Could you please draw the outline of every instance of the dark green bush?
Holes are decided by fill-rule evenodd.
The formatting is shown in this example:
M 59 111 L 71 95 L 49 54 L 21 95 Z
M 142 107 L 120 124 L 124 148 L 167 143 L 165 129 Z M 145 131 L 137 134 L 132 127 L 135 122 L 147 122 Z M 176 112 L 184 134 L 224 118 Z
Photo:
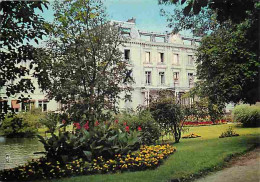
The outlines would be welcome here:
M 160 131 L 159 126 L 153 118 L 150 112 L 146 110 L 143 110 L 136 114 L 134 113 L 123 113 L 119 115 L 116 116 L 116 118 L 120 121 L 118 122 L 122 124 L 126 124 L 133 130 L 139 130 L 143 131 L 141 133 L 142 144 L 147 145 L 154 144 L 159 138 L 161 134 Z
M 97 158 L 97 157 L 102 156 L 106 159 L 112 158 L 117 154 L 126 154 L 139 148 L 141 143 L 140 140 L 141 140 L 139 136 L 141 132 L 133 130 L 131 130 L 126 126 L 118 124 L 110 123 L 102 123 L 100 124 L 97 120 L 94 127 L 89 127 L 89 122 L 87 121 L 83 126 L 78 123 L 74 123 L 74 132 L 68 132 L 60 131 L 59 135 L 54 134 L 54 130 L 51 134 L 51 137 L 46 139 L 39 135 L 40 140 L 44 145 L 45 151 L 46 156 L 49 161 L 58 161 L 65 162 L 70 161 L 81 158 L 90 161 Z
M 37 128 L 31 123 L 24 119 L 18 115 L 15 115 L 9 114 L 7 115 L 6 115 L 1 126 L 1 129 L 6 137 L 30 137 L 34 136 L 37 132 Z
M 235 122 L 240 122 L 242 123 L 244 127 L 259 127 L 260 125 L 260 106 L 241 105 L 237 105 L 232 112 L 233 117 Z

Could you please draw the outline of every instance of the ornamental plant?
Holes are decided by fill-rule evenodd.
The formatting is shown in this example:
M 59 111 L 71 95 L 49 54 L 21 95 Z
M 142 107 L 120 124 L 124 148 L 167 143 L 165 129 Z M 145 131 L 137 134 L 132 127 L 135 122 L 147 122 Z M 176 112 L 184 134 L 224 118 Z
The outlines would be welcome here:
M 227 130 L 220 135 L 219 138 L 231 137 L 235 136 L 239 136 L 240 135 L 236 133 L 231 126 L 227 129 Z
M 73 132 L 59 130 L 59 134 L 57 136 L 53 131 L 50 138 L 45 139 L 39 135 L 38 137 L 43 144 L 44 144 L 45 152 L 39 152 L 45 154 L 48 161 L 59 161 L 64 164 L 68 161 L 70 161 L 81 158 L 85 160 L 90 161 L 94 158 L 102 155 L 105 159 L 110 158 L 117 154 L 126 154 L 132 151 L 137 150 L 141 143 L 140 132 L 142 131 L 130 130 L 129 126 L 113 127 L 111 123 L 99 123 L 97 120 L 94 127 L 90 129 L 89 125 L 89 121 L 87 121 L 83 126 L 79 123 L 75 122 Z

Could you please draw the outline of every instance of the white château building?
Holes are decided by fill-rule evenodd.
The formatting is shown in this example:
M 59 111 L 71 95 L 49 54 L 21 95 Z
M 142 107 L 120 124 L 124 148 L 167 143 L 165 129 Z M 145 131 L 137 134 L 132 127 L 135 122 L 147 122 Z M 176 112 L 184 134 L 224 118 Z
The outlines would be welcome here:
M 135 82 L 133 85 L 134 90 L 132 93 L 132 102 L 124 102 L 123 99 L 120 103 L 120 108 L 129 108 L 134 109 L 140 105 L 149 105 L 150 98 L 160 89 L 169 89 L 175 91 L 176 96 L 180 96 L 182 93 L 187 92 L 190 88 L 194 86 L 196 67 L 194 62 L 196 49 L 199 44 L 199 39 L 186 38 L 179 35 L 166 33 L 160 33 L 141 31 L 136 28 L 135 19 L 131 19 L 126 22 L 115 21 L 122 27 L 122 31 L 125 36 L 129 38 L 127 42 L 120 48 L 124 54 L 123 60 L 129 63 L 128 65 L 129 69 L 132 69 L 132 76 Z
M 132 71 L 131 75 L 135 82 L 133 85 L 132 102 L 126 102 L 123 100 L 120 101 L 119 106 L 122 109 L 134 109 L 140 105 L 149 105 L 149 101 L 151 96 L 161 89 L 169 89 L 175 91 L 176 96 L 188 91 L 194 85 L 196 69 L 194 61 L 195 57 L 194 56 L 196 49 L 199 43 L 198 39 L 185 38 L 177 34 L 147 32 L 138 30 L 135 23 L 135 19 L 132 18 L 126 22 L 113 21 L 121 26 L 124 37 L 128 37 L 127 41 L 120 48 L 123 53 L 123 61 L 128 62 L 128 67 Z M 30 104 L 18 103 L 17 101 L 21 94 L 17 94 L 8 98 L 5 94 L 5 88 L 0 88 L 0 113 L 5 112 L 8 104 L 15 112 L 30 110 L 28 109 L 40 107 L 44 111 L 54 111 L 60 109 L 60 104 L 53 100 L 49 100 L 46 96 L 39 88 L 36 79 L 32 78 L 36 89 L 33 94 L 30 94 Z M 23 61 L 22 65 L 28 67 L 27 63 Z

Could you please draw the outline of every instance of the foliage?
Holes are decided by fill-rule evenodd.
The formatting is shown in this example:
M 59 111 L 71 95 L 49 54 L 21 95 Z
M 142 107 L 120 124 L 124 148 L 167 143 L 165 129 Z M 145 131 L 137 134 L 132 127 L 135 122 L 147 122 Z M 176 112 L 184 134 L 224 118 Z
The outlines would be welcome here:
M 37 132 L 37 128 L 35 128 L 34 123 L 31 123 L 19 116 L 20 115 L 7 114 L 4 119 L 1 126 L 1 129 L 6 137 L 11 137 L 9 138 L 16 137 L 30 137 L 34 136 Z
M 129 99 L 129 93 L 131 89 L 129 83 L 132 79 L 127 79 L 123 84 L 123 81 L 128 71 L 126 63 L 122 61 L 122 54 L 117 47 L 122 44 L 123 38 L 120 34 L 119 27 L 107 21 L 107 18 L 101 0 L 82 0 L 84 1 L 71 0 L 67 1 L 55 1 L 54 6 L 55 14 L 55 18 L 54 22 L 50 28 L 51 36 L 48 42 L 48 47 L 49 53 L 41 56 L 45 58 L 45 63 L 40 65 L 42 66 L 39 75 L 48 75 L 50 80 L 44 80 L 44 82 L 40 83 L 41 87 L 48 91 L 50 97 L 62 103 L 65 109 L 73 119 L 79 121 L 82 125 L 87 119 L 90 123 L 90 127 L 93 127 L 95 121 L 100 120 L 104 121 L 110 118 L 113 111 L 117 111 L 117 105 L 118 99 Z M 124 97 L 119 96 L 122 92 L 125 93 Z
M 201 82 L 197 85 L 200 85 L 206 96 L 209 96 L 210 101 L 214 104 L 229 102 L 237 103 L 241 101 L 252 104 L 259 101 L 260 97 L 258 77 L 259 77 L 259 63 L 258 59 L 259 55 L 258 44 L 259 37 L 258 30 L 260 5 L 259 1 L 249 0 L 244 1 L 240 0 L 221 1 L 215 0 L 199 1 L 201 0 L 176 0 L 172 1 L 168 0 L 158 0 L 163 4 L 176 4 L 175 11 L 170 19 L 177 30 L 190 29 L 198 35 L 205 34 L 209 35 L 204 37 L 198 50 L 197 58 L 197 76 Z
M 236 134 L 232 127 L 230 126 L 226 131 L 222 133 L 219 137 L 220 138 L 228 137 L 239 136 L 239 134 Z
M 200 37 L 210 33 L 213 30 L 219 26 L 216 20 L 216 16 L 215 12 L 210 10 L 206 8 L 202 8 L 199 14 L 195 14 L 191 11 L 187 16 L 183 16 L 184 12 L 184 9 L 179 8 L 178 4 L 177 6 L 174 10 L 173 9 L 174 13 L 166 11 L 163 9 L 161 9 L 161 15 L 166 17 L 167 18 L 168 26 L 169 28 L 173 28 L 173 33 L 177 33 L 181 31 L 182 30 L 190 30 L 193 35 Z
M 244 127 L 259 127 L 260 125 L 260 106 L 239 105 L 238 105 L 233 109 L 232 113 L 234 120 L 234 121 L 242 123 Z
M 44 158 L 37 160 L 31 161 L 26 165 L 22 166 L 12 169 L 7 169 L 0 172 L 0 180 L 9 181 L 19 180 L 25 181 L 29 181 L 38 179 L 49 179 L 65 177 L 73 175 L 85 175 L 105 173 L 111 173 L 127 171 L 138 171 L 148 169 L 153 169 L 159 166 L 163 161 L 165 159 L 177 149 L 173 146 L 167 145 L 157 145 L 155 146 L 142 146 L 138 152 L 128 154 L 123 156 L 119 155 L 114 156 L 114 159 L 104 160 L 105 159 L 101 156 L 96 159 L 92 160 L 90 163 L 85 161 L 82 159 L 75 160 L 65 165 L 61 165 L 58 161 L 52 162 L 47 162 Z
M 134 113 L 123 113 L 116 116 L 116 122 L 117 120 L 122 124 L 126 124 L 133 130 L 140 130 L 141 132 L 141 136 L 140 134 L 141 139 L 141 143 L 144 145 L 149 145 L 153 144 L 159 139 L 160 135 L 161 135 L 159 126 L 157 122 L 154 119 L 151 114 L 148 110 L 143 110 L 136 114 Z
M 137 149 L 140 145 L 140 131 L 130 130 L 129 126 L 122 125 L 118 127 L 112 126 L 115 124 L 107 123 L 102 123 L 100 124 L 97 120 L 94 127 L 90 129 L 88 120 L 82 127 L 79 123 L 74 123 L 75 131 L 71 132 L 65 131 L 60 131 L 58 136 L 51 132 L 51 137 L 46 139 L 39 135 L 40 142 L 44 144 L 45 151 L 46 156 L 49 161 L 57 161 L 64 162 L 82 158 L 89 161 L 102 155 L 105 159 L 112 158 L 116 154 L 126 154 L 132 151 Z
M 178 143 L 181 137 L 181 133 L 183 129 L 184 119 L 185 118 L 184 111 L 180 104 L 176 103 L 171 97 L 163 97 L 159 96 L 159 98 L 152 102 L 150 106 L 150 110 L 154 118 L 158 123 L 162 131 L 164 131 L 167 133 L 171 133 L 173 134 L 175 138 L 175 142 Z
M 39 60 L 35 53 L 35 48 L 32 44 L 32 41 L 38 42 L 43 36 L 47 34 L 47 28 L 46 30 L 44 19 L 37 14 L 35 10 L 39 10 L 43 11 L 43 7 L 48 8 L 48 1 L 0 1 L 0 22 L 1 26 L 0 33 L 0 60 L 1 58 L 0 67 L 0 88 L 4 86 L 6 87 L 6 92 L 7 96 L 14 95 L 15 93 L 19 93 L 23 91 L 33 91 L 34 87 L 30 79 L 20 79 L 22 76 L 29 75 L 31 70 L 33 66 L 33 61 Z M 18 64 L 24 61 L 27 61 L 31 63 L 29 69 Z
M 232 20 L 232 22 L 236 23 L 240 23 L 252 15 L 253 14 L 247 13 L 249 12 L 253 12 L 255 11 L 255 7 L 257 4 L 257 2 L 253 0 L 231 0 L 227 1 L 211 0 L 158 0 L 160 5 L 161 4 L 174 4 L 178 6 L 179 7 L 180 5 L 183 10 L 182 9 L 183 16 L 188 16 L 192 17 L 196 15 L 200 15 L 206 9 L 211 10 L 215 12 L 216 20 L 221 23 L 226 21 L 227 20 Z
M 48 128 L 48 132 L 53 133 L 54 133 L 56 129 L 58 124 L 60 121 L 60 117 L 58 113 L 47 113 L 44 118 L 41 118 L 40 121 L 41 124 Z

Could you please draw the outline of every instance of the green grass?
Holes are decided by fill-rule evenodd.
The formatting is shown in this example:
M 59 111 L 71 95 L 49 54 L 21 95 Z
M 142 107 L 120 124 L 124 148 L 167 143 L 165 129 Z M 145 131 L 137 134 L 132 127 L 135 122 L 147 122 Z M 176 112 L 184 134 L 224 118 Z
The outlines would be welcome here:
M 177 147 L 177 151 L 166 160 L 163 165 L 154 170 L 150 170 L 137 172 L 129 172 L 114 174 L 81 176 L 55 180 L 53 181 L 71 181 L 76 182 L 85 181 L 112 182 L 116 181 L 131 182 L 139 181 L 146 182 L 155 182 L 168 181 L 172 179 L 187 179 L 193 176 L 199 176 L 209 171 L 213 171 L 222 167 L 226 159 L 230 158 L 230 156 L 243 153 L 259 143 L 260 129 L 258 128 L 242 128 L 237 125 L 234 124 L 230 125 L 219 125 L 211 126 L 191 127 L 187 133 L 193 132 L 202 136 L 201 138 L 183 139 L 177 144 L 173 145 Z M 226 130 L 229 126 L 233 126 L 236 133 L 240 134 L 240 137 L 218 138 L 221 133 Z

